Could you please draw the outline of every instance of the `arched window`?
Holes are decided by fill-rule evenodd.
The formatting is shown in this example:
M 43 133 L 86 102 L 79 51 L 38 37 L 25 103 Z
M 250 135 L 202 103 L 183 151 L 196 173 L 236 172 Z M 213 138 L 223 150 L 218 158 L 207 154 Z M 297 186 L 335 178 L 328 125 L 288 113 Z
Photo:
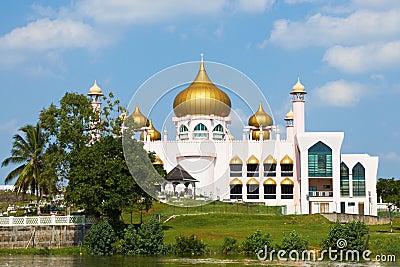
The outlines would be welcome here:
M 224 131 L 223 126 L 220 124 L 218 124 L 218 125 L 214 127 L 213 132 L 213 139 L 223 139 Z
M 251 155 L 247 161 L 246 163 L 247 165 L 247 177 L 258 177 L 259 175 L 259 160 L 253 155 Z
M 236 155 L 231 159 L 230 164 L 230 177 L 242 177 L 242 167 L 243 163 L 241 159 Z
M 194 129 L 193 137 L 197 139 L 208 139 L 209 135 L 207 127 L 204 124 L 200 123 L 196 125 Z
M 287 176 L 292 177 L 293 175 L 293 160 L 286 154 L 280 162 L 281 168 L 281 176 Z
M 358 163 L 353 167 L 352 172 L 352 178 L 353 192 L 353 196 L 365 196 L 365 169 L 361 163 Z
M 276 175 L 276 167 L 277 163 L 276 159 L 274 159 L 272 155 L 268 155 L 266 159 L 265 159 L 263 163 L 264 171 L 264 176 L 267 177 L 275 177 Z
M 271 178 L 269 178 L 263 182 L 264 190 L 264 199 L 276 199 L 276 182 Z
M 242 190 L 243 184 L 237 177 L 230 182 L 230 199 L 242 199 Z
M 181 125 L 179 129 L 179 139 L 181 140 L 185 140 L 189 139 L 188 130 L 187 126 L 183 125 Z
M 250 199 L 259 199 L 259 183 L 255 178 L 251 178 L 246 184 L 247 188 L 247 198 Z
M 340 166 L 340 192 L 341 196 L 349 196 L 349 169 L 346 164 L 342 162 Z
M 188 132 L 188 128 L 184 125 L 181 125 L 179 131 L 180 133 L 184 132 Z
M 287 178 L 285 178 L 281 183 L 281 199 L 293 199 L 293 195 L 294 183 L 291 179 Z
M 308 151 L 308 167 L 309 177 L 332 177 L 332 149 L 323 143 L 324 142 L 319 141 L 319 142 L 310 147 Z

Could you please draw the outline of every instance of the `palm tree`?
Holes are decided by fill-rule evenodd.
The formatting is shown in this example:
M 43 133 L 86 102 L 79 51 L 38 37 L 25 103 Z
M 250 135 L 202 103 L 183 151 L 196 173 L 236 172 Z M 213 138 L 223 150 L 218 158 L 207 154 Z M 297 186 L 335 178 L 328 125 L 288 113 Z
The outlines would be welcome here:
M 42 158 L 45 148 L 45 139 L 42 133 L 40 124 L 39 123 L 35 126 L 31 125 L 27 125 L 19 129 L 24 135 L 24 137 L 19 134 L 14 135 L 13 140 L 14 138 L 13 146 L 11 150 L 11 156 L 4 160 L 1 165 L 3 167 L 12 164 L 21 164 L 13 170 L 6 176 L 5 181 L 6 184 L 11 182 L 16 178 L 14 188 L 17 194 L 24 193 L 30 188 L 31 193 L 35 193 L 38 201 L 39 201 L 39 192 L 41 195 L 43 191 L 47 190 L 46 185 L 41 179 L 40 175 L 43 169 L 43 162 Z M 38 213 L 40 212 L 38 202 Z

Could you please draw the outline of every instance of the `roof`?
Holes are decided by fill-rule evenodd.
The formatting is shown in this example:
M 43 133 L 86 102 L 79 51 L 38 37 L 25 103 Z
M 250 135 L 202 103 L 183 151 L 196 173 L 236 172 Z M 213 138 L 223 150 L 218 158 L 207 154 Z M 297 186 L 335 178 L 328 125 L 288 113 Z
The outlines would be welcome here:
M 166 181 L 182 181 L 195 182 L 199 182 L 199 181 L 192 177 L 183 167 L 178 164 L 178 165 L 171 170 L 167 175 Z

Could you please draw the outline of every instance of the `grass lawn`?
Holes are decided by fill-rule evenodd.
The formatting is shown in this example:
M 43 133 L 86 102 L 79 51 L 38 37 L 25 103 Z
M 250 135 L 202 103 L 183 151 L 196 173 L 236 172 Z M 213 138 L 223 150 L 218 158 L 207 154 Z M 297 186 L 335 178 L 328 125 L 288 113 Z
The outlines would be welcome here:
M 159 203 L 155 203 L 149 213 L 142 212 L 142 220 L 145 221 L 151 216 L 155 214 L 160 214 L 162 222 L 172 215 L 181 215 L 170 220 L 164 224 L 164 228 L 165 242 L 174 244 L 176 236 L 194 234 L 205 242 L 212 251 L 220 251 L 223 241 L 225 237 L 234 237 L 240 243 L 250 234 L 259 229 L 270 233 L 273 239 L 273 243 L 280 244 L 284 232 L 289 232 L 295 229 L 298 232 L 309 242 L 310 249 L 320 249 L 320 243 L 328 234 L 331 223 L 321 215 L 317 214 L 309 215 L 275 215 L 280 212 L 281 207 L 269 207 L 257 205 L 251 205 L 249 206 L 215 202 L 202 207 L 188 208 L 181 208 Z M 380 253 L 393 254 L 400 257 L 400 218 L 394 218 L 394 233 L 390 233 L 390 225 L 381 225 L 369 226 L 370 232 L 369 248 L 375 254 Z M 133 223 L 140 223 L 140 211 L 133 211 L 124 214 L 123 218 L 126 223 L 129 223 L 131 214 Z

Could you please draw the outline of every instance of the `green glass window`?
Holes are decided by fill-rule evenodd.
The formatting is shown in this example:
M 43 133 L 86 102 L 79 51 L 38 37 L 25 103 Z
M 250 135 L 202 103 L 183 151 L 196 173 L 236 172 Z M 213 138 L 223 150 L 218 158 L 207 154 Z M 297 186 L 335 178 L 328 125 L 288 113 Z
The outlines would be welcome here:
M 182 132 L 187 132 L 188 130 L 188 129 L 185 125 L 181 125 L 179 131 Z
M 352 172 L 352 176 L 353 192 L 353 196 L 365 196 L 365 169 L 361 163 L 358 163 L 353 167 Z
M 201 124 L 196 125 L 194 129 L 194 131 L 207 131 L 207 128 L 204 124 L 200 123 Z
M 346 164 L 342 162 L 340 166 L 340 192 L 341 196 L 349 196 L 349 169 Z
M 308 167 L 309 177 L 332 177 L 332 149 L 323 143 L 320 141 L 308 149 Z
M 221 124 L 218 124 L 218 125 L 214 127 L 213 132 L 223 132 L 223 128 Z

